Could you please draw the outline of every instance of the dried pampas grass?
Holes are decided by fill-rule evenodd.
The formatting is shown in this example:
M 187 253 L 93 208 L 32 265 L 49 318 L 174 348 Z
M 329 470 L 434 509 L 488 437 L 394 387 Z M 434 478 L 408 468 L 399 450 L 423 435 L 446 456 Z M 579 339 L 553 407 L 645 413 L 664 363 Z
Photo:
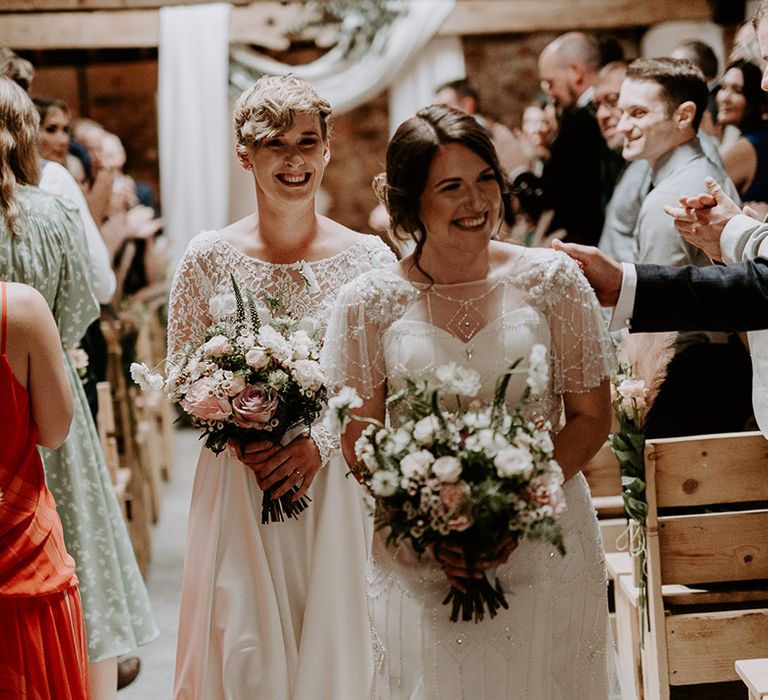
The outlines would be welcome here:
M 644 380 L 647 392 L 645 399 L 646 404 L 645 415 L 655 400 L 667 374 L 668 366 L 675 354 L 675 345 L 678 334 L 675 332 L 631 334 L 624 330 L 621 340 L 621 351 L 624 356 L 624 360 L 631 365 L 635 378 Z

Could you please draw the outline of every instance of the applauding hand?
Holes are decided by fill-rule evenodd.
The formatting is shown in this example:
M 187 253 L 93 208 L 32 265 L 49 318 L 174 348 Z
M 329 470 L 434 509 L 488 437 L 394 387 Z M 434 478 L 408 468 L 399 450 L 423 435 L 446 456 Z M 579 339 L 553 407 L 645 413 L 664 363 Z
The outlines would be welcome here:
M 703 250 L 713 260 L 722 261 L 720 238 L 727 223 L 735 216 L 741 214 L 754 215 L 754 211 L 747 207 L 742 211 L 736 203 L 725 193 L 720 185 L 712 178 L 706 178 L 705 182 L 708 192 L 700 194 L 695 197 L 680 197 L 680 207 L 664 206 L 665 212 L 674 218 L 675 227 L 680 235 L 687 241 Z

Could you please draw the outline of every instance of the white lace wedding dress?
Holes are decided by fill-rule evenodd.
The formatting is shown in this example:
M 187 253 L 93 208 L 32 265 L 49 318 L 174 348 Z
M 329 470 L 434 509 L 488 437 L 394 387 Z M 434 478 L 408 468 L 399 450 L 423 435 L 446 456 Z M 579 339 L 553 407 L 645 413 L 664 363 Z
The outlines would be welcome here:
M 364 574 L 372 527 L 357 484 L 346 476 L 347 468 L 332 437 L 317 423 L 311 430 L 325 463 L 310 488 L 311 505 L 298 518 L 265 525 L 261 523 L 262 494 L 251 471 L 226 451 L 217 456 L 203 447 L 195 475 L 190 514 L 181 603 L 174 696 L 177 700 L 359 700 L 367 694 L 371 675 L 371 643 L 366 611 Z M 169 323 L 169 354 L 191 341 L 201 342 L 209 323 L 208 300 L 218 294 L 231 293 L 230 272 L 257 294 L 280 294 L 295 317 L 313 316 L 324 327 L 339 288 L 359 274 L 394 262 L 394 256 L 378 238 L 371 236 L 333 257 L 307 264 L 317 281 L 317 290 L 305 282 L 298 264 L 269 264 L 244 255 L 210 231 L 193 238 L 177 269 L 171 292 Z
M 376 532 L 368 575 L 368 602 L 374 638 L 375 676 L 371 697 L 378 700 L 603 700 L 609 696 L 609 666 L 605 568 L 597 523 L 585 480 L 580 473 L 565 484 L 567 510 L 562 519 L 567 554 L 562 558 L 549 544 L 523 542 L 497 571 L 510 608 L 477 624 L 449 621 L 449 608 L 441 605 L 450 585 L 430 554 L 418 559 L 408 544 L 387 548 L 383 531 Z M 340 292 L 338 304 L 330 323 L 323 358 L 334 382 L 350 384 L 366 397 L 385 380 L 390 391 L 402 388 L 407 377 L 423 377 L 449 361 L 479 371 L 482 383 L 481 399 L 491 401 L 497 376 L 515 360 L 528 357 L 534 343 L 543 343 L 550 349 L 550 392 L 531 410 L 559 425 L 563 393 L 588 391 L 608 376 L 612 366 L 612 346 L 594 295 L 572 260 L 554 252 L 530 248 L 513 267 L 483 282 L 443 286 L 414 285 L 390 270 L 376 270 L 361 276 Z M 508 401 L 515 402 L 523 391 L 525 378 L 516 374 L 509 386 Z

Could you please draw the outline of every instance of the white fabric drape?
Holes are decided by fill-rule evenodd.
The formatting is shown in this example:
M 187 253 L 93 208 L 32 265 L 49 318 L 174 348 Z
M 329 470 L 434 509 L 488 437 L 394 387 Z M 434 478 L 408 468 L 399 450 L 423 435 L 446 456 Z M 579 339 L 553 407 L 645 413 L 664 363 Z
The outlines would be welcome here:
M 228 99 L 229 35 L 230 4 L 218 3 L 210 5 L 165 7 L 160 10 L 159 72 L 159 129 L 160 169 L 165 230 L 173 245 L 176 258 L 185 249 L 188 240 L 202 230 L 220 228 L 226 223 L 228 199 L 228 156 L 230 124 Z
M 459 37 L 436 37 L 402 70 L 396 82 L 391 86 L 388 103 L 389 111 L 389 131 L 392 135 L 399 124 L 410 117 L 419 109 L 433 102 L 435 88 L 441 84 L 453 80 L 462 78 L 466 75 L 463 48 Z
M 282 74 L 290 72 L 312 83 L 321 95 L 328 100 L 337 113 L 348 111 L 366 102 L 394 83 L 403 79 L 408 65 L 430 41 L 453 9 L 456 0 L 411 0 L 407 5 L 407 10 L 386 29 L 379 32 L 372 45 L 361 56 L 356 51 L 344 56 L 344 47 L 337 46 L 315 62 L 301 66 L 291 66 L 267 58 L 244 49 L 234 49 L 233 58 L 251 70 L 266 74 Z M 234 70 L 231 79 L 238 88 L 245 89 L 252 81 L 251 77 Z

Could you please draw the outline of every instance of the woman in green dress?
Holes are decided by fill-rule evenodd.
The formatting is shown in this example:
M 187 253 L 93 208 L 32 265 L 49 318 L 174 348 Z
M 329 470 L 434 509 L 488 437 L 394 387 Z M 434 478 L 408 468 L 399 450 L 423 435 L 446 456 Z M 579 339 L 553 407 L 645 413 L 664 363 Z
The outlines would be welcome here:
M 36 288 L 46 299 L 57 322 L 74 400 L 74 417 L 68 438 L 59 449 L 42 451 L 47 484 L 54 495 L 64 531 L 67 549 L 76 561 L 86 625 L 92 700 L 116 697 L 116 657 L 152 640 L 158 634 L 148 597 L 120 511 L 80 379 L 66 351 L 77 345 L 88 325 L 100 315 L 92 286 L 92 276 L 83 228 L 74 205 L 38 189 L 39 166 L 36 145 L 39 117 L 29 97 L 12 81 L 0 77 L 0 279 L 25 283 Z

